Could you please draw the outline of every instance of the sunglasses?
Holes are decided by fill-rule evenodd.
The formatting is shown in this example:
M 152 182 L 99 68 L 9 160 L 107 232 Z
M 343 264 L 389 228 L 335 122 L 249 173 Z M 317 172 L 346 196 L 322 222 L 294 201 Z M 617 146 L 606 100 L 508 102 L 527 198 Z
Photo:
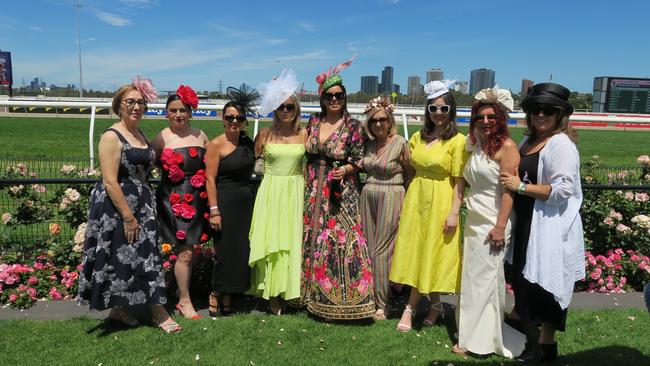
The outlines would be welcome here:
M 552 116 L 559 111 L 558 110 L 558 109 L 554 107 L 548 106 L 534 106 L 529 109 L 530 116 L 531 115 L 537 115 L 541 112 L 546 116 Z
M 388 123 L 388 118 L 386 117 L 382 117 L 380 118 L 370 118 L 368 121 L 371 125 L 374 124 L 384 125 Z
M 332 93 L 327 92 L 323 94 L 325 100 L 331 100 L 335 98 L 338 100 L 341 100 L 345 98 L 345 94 L 344 92 L 340 92 Z
M 497 114 L 489 114 L 485 115 L 478 115 L 474 117 L 474 121 L 477 122 L 482 122 L 486 117 L 488 121 L 492 122 L 497 120 L 498 116 Z
M 241 116 L 225 115 L 223 118 L 225 122 L 232 123 L 236 121 L 238 123 L 242 123 L 246 121 L 246 117 L 245 116 Z
M 174 114 L 178 113 L 183 114 L 189 111 L 185 108 L 172 108 L 168 109 L 168 111 L 169 114 Z
M 296 108 L 295 104 L 282 104 L 276 108 L 276 110 L 281 112 L 285 110 L 288 112 L 291 112 L 295 110 Z
M 431 104 L 427 106 L 427 109 L 429 113 L 436 113 L 445 114 L 449 113 L 450 109 L 450 106 L 448 105 L 443 105 L 439 106 L 434 104 Z
M 122 101 L 128 108 L 132 108 L 133 107 L 137 104 L 138 106 L 143 107 L 147 104 L 146 103 L 143 99 L 133 99 L 129 98 Z

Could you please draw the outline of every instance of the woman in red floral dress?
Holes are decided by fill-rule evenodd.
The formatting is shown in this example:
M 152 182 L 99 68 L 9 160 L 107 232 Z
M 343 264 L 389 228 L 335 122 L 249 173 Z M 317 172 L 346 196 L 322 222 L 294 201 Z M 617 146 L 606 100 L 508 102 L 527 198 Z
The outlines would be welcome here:
M 157 190 L 156 195 L 160 228 L 159 227 L 161 244 L 169 244 L 175 249 L 177 257 L 174 269 L 179 298 L 176 308 L 185 318 L 200 319 L 192 304 L 189 292 L 193 254 L 193 246 L 201 244 L 209 240 L 208 230 L 206 180 L 204 158 L 208 139 L 205 133 L 199 129 L 190 126 L 192 110 L 198 107 L 198 99 L 196 93 L 188 86 L 181 85 L 176 92 L 169 97 L 166 104 L 166 110 L 169 127 L 161 131 L 153 142 L 162 171 L 161 182 Z
M 322 90 L 320 101 L 322 113 L 311 118 L 307 127 L 308 137 L 306 144 L 307 163 L 305 171 L 306 188 L 305 192 L 302 289 L 301 294 L 308 310 L 315 315 L 329 319 L 356 319 L 372 317 L 375 311 L 372 270 L 366 242 L 361 229 L 359 204 L 360 190 L 358 173 L 363 156 L 362 124 L 356 119 L 349 117 L 346 106 L 346 92 L 338 72 L 352 61 L 338 66 L 327 74 L 321 74 L 317 78 Z

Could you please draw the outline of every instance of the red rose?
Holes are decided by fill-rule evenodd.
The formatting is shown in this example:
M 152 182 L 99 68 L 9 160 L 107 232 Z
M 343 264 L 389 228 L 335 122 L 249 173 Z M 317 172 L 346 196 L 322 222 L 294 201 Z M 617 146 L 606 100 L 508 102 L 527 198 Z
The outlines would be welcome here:
M 189 193 L 185 193 L 184 195 L 183 193 L 183 198 L 187 203 L 192 202 L 193 198 L 193 195 Z
M 183 103 L 189 105 L 192 109 L 196 109 L 198 106 L 198 97 L 195 91 L 191 87 L 183 85 L 180 85 L 176 92 L 176 93 L 180 98 Z
M 182 240 L 184 240 L 186 236 L 186 232 L 183 230 L 178 230 L 176 233 L 176 235 L 177 239 Z
M 332 218 L 327 221 L 327 225 L 329 229 L 333 229 L 334 228 L 336 224 L 336 220 Z
M 199 193 L 200 197 L 200 198 L 205 199 L 207 199 L 208 196 L 207 191 L 203 191 Z
M 193 158 L 196 158 L 198 156 L 198 152 L 197 148 L 193 147 L 190 147 L 189 150 L 189 156 Z
M 181 215 L 183 211 L 183 205 L 179 203 L 175 204 L 174 203 L 171 207 L 173 212 L 174 212 L 174 215 L 178 217 L 181 216 Z
M 205 233 L 203 233 L 200 238 L 201 243 L 202 242 L 205 242 L 209 240 L 209 236 Z
M 168 171 L 170 167 L 168 164 L 164 163 L 163 162 L 162 166 L 165 171 Z
M 205 174 L 201 175 L 200 176 L 198 171 L 197 174 L 193 175 L 190 179 L 190 182 L 193 187 L 198 188 L 199 188 L 205 185 L 206 177 L 205 179 Z
M 180 203 L 181 199 L 181 195 L 177 193 L 173 192 L 172 192 L 169 197 L 169 200 L 172 205 L 179 203 Z
M 324 184 L 322 192 L 324 197 L 329 197 L 330 191 L 329 186 L 325 185 Z
M 203 217 L 207 220 L 209 220 L 209 213 L 207 212 L 205 213 L 204 213 Z
M 173 155 L 174 153 L 173 149 L 167 148 L 165 148 L 162 153 L 160 159 L 163 162 L 168 163 L 170 159 Z
M 173 157 L 173 162 L 178 165 L 182 164 L 184 160 L 182 153 L 174 152 Z
M 177 182 L 185 178 L 185 174 L 182 169 L 181 169 L 176 165 L 171 165 L 169 171 L 169 179 L 173 182 Z
M 307 225 L 310 223 L 310 220 L 309 216 L 305 215 L 304 216 L 304 224 Z
M 196 212 L 196 209 L 192 206 L 185 204 L 182 207 L 181 216 L 186 219 L 191 219 L 195 216 Z

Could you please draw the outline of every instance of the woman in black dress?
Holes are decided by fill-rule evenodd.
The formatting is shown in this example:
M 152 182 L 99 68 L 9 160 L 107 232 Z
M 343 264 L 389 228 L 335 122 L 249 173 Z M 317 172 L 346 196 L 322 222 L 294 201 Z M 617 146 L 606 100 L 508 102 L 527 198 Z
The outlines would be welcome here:
M 207 191 L 210 211 L 209 216 L 209 224 L 215 232 L 214 240 L 216 253 L 212 284 L 213 291 L 210 296 L 210 315 L 215 316 L 220 309 L 223 316 L 231 313 L 231 295 L 244 293 L 250 288 L 250 268 L 248 264 L 249 252 L 249 235 L 254 199 L 253 191 L 250 181 L 254 165 L 254 143 L 245 133 L 247 104 L 236 99 L 224 105 L 223 118 L 225 133 L 209 141 L 206 156 Z
M 188 86 L 181 85 L 176 92 L 168 97 L 166 105 L 166 114 L 170 125 L 157 135 L 153 143 L 162 172 L 161 182 L 156 192 L 161 244 L 171 244 L 177 254 L 177 259 L 174 265 L 174 273 L 178 289 L 179 301 L 175 308 L 187 319 L 201 319 L 193 307 L 189 292 L 193 254 L 193 245 L 201 244 L 209 240 L 208 220 L 204 217 L 208 209 L 205 187 L 205 170 L 204 157 L 208 140 L 204 132 L 190 126 L 192 111 L 198 107 L 198 98 L 195 92 Z
M 147 108 L 147 102 L 156 101 L 156 95 L 150 80 L 137 77 L 132 83 L 119 88 L 113 99 L 112 110 L 121 118 L 102 134 L 98 148 L 102 180 L 96 184 L 91 194 L 88 223 L 79 283 L 79 304 L 89 304 L 91 310 L 99 311 L 111 308 L 109 319 L 133 326 L 139 323 L 130 313 L 129 308 L 135 305 L 147 304 L 151 307 L 153 323 L 168 333 L 180 331 L 181 327 L 169 315 L 162 305 L 167 301 L 157 229 L 155 197 L 148 180 L 149 174 L 155 160 L 155 151 L 137 126 Z

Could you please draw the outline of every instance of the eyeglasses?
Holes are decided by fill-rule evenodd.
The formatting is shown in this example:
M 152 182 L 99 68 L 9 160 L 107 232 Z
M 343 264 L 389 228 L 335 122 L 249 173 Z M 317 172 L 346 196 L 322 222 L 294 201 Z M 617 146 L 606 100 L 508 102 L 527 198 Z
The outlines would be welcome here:
M 240 116 L 226 115 L 222 118 L 225 119 L 223 120 L 229 123 L 234 123 L 235 121 L 238 123 L 242 123 L 246 121 L 246 117 L 244 116 Z
M 278 111 L 283 111 L 286 109 L 287 112 L 291 112 L 295 110 L 296 108 L 295 104 L 282 104 L 275 109 Z
M 325 100 L 331 100 L 335 97 L 337 100 L 341 100 L 345 98 L 345 93 L 343 92 L 339 92 L 333 93 L 327 92 L 323 94 Z
M 122 101 L 128 108 L 133 108 L 136 104 L 141 107 L 143 107 L 147 104 L 146 103 L 143 99 L 133 99 L 129 98 Z
M 531 115 L 537 115 L 541 112 L 546 116 L 552 116 L 559 111 L 558 110 L 558 109 L 554 107 L 548 106 L 534 106 L 529 109 L 530 116 Z
M 434 104 L 431 104 L 427 106 L 427 109 L 429 113 L 438 113 L 445 114 L 449 113 L 450 109 L 450 106 L 448 105 L 443 105 L 439 106 Z
M 497 120 L 498 116 L 497 114 L 487 114 L 485 115 L 477 115 L 474 117 L 474 121 L 477 122 L 483 121 L 486 117 L 488 121 L 492 122 Z
M 169 114 L 174 114 L 178 113 L 183 114 L 189 111 L 185 108 L 172 108 L 168 109 L 168 111 Z
M 388 123 L 388 118 L 386 117 L 382 117 L 378 118 L 371 118 L 368 120 L 369 124 L 378 124 L 383 126 L 384 125 Z

